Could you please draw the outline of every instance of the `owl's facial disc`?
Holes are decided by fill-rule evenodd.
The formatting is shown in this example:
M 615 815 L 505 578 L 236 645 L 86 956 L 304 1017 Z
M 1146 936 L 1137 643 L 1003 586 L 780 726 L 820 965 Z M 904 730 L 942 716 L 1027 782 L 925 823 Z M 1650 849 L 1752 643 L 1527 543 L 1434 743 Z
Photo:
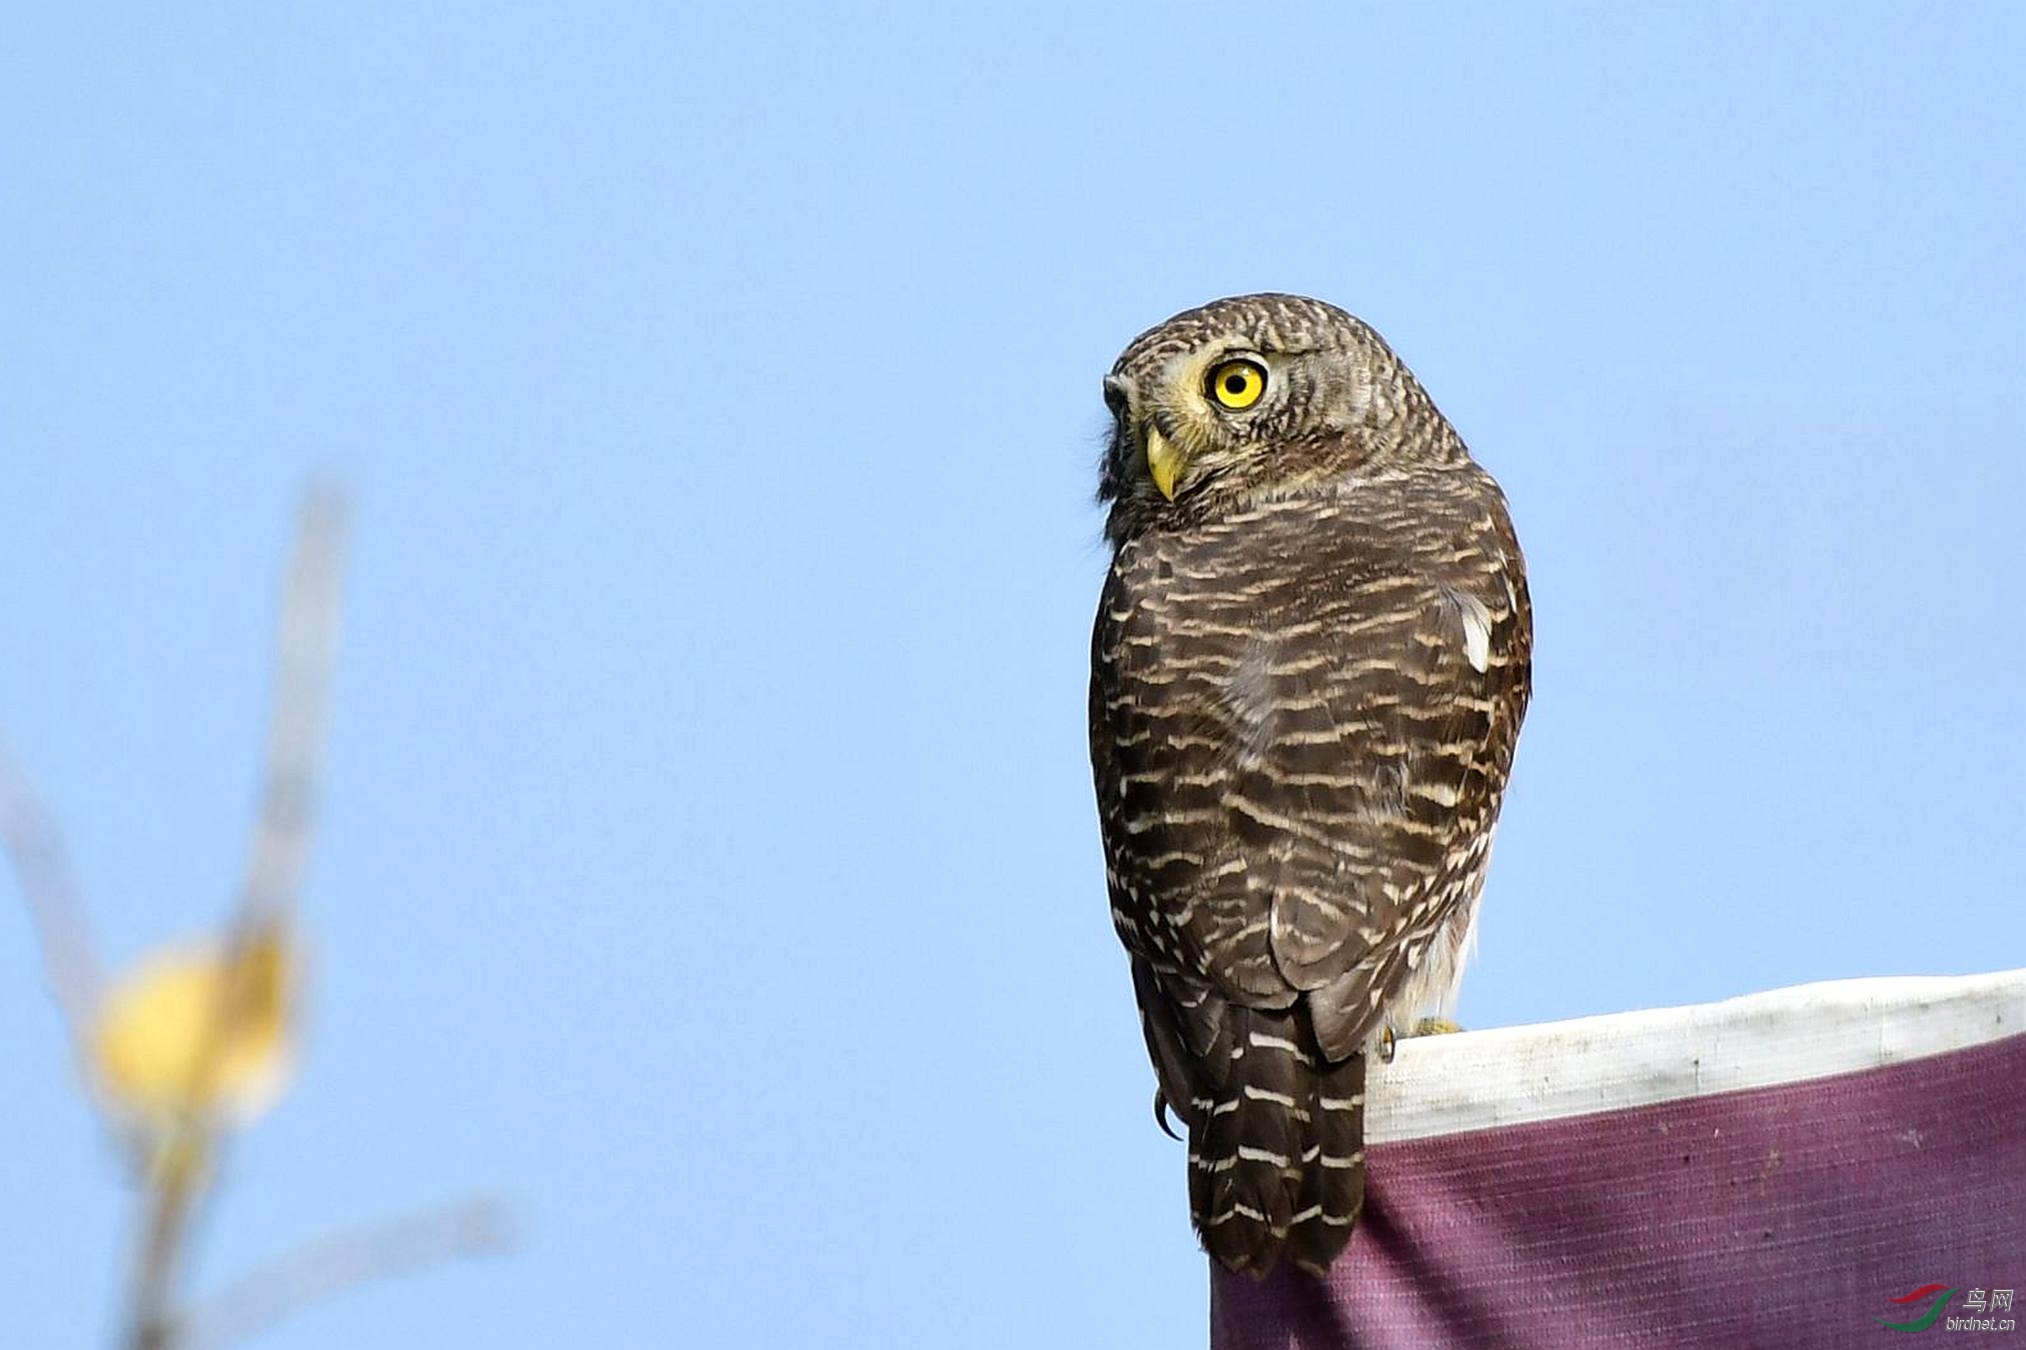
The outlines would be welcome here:
M 1251 349 L 1221 344 L 1176 354 L 1161 367 L 1143 402 L 1136 396 L 1132 411 L 1139 423 L 1149 477 L 1156 489 L 1169 501 L 1242 456 L 1256 429 L 1249 425 L 1281 397 L 1284 371 L 1277 373 L 1272 359 Z
M 1463 453 L 1404 437 L 1394 424 L 1425 411 L 1426 398 L 1377 335 L 1355 318 L 1319 301 L 1281 293 L 1230 297 L 1176 315 L 1136 337 L 1118 357 L 1103 384 L 1114 422 L 1099 485 L 1099 499 L 1112 503 L 1106 534 L 1116 544 L 1164 522 L 1184 527 L 1229 513 L 1261 494 L 1298 492 L 1331 480 L 1379 456 Z

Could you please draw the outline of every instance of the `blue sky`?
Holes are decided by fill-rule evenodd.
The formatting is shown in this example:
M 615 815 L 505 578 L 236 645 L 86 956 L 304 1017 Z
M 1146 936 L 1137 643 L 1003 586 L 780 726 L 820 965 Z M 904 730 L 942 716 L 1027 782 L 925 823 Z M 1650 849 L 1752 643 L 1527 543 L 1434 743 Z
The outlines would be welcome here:
M 0 38 L 0 618 L 0 726 L 61 817 L 116 961 L 222 914 L 250 814 L 275 592 L 295 491 L 314 466 L 336 466 L 359 498 L 323 829 L 306 899 L 317 959 L 310 1054 L 292 1093 L 236 1150 L 199 1270 L 210 1285 L 324 1228 L 479 1189 L 508 1195 L 522 1220 L 521 1253 L 373 1288 L 303 1314 L 260 1345 L 1190 1345 L 1204 1334 L 1204 1272 L 1186 1227 L 1182 1155 L 1149 1120 L 1150 1077 L 1105 906 L 1083 739 L 1088 624 L 1104 563 L 1093 491 L 1104 369 L 1139 329 L 1217 294 L 1291 288 L 1345 304 L 1385 332 L 1511 495 L 1539 608 L 1536 686 L 1462 1017 L 1486 1026 L 1709 999 L 1810 979 L 2026 965 L 2026 753 L 2019 547 L 2026 353 L 2026 14 L 2007 6 L 898 7 L 880 10 L 447 4 L 427 6 L 32 6 Z M 122 1269 L 129 1196 L 76 1087 L 12 887 L 0 916 L 0 1344 L 104 1345 Z

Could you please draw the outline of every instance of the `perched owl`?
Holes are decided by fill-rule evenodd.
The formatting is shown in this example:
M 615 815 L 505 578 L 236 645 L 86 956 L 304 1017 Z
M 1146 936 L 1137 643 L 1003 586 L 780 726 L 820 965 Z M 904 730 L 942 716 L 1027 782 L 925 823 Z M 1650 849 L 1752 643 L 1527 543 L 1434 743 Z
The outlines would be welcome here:
M 1265 293 L 1221 300 L 1176 316 L 1131 342 L 1103 384 L 1115 424 L 1099 487 L 1114 555 L 1095 620 L 1089 732 L 1113 918 L 1126 948 L 1162 1108 L 1187 1124 L 1191 1215 L 1208 1251 L 1228 1268 L 1264 1274 L 1282 1254 L 1319 1275 L 1345 1247 L 1362 1203 L 1365 1054 L 1450 1003 L 1466 953 L 1530 683 L 1531 617 L 1523 561 L 1502 494 L 1409 371 L 1369 326 L 1313 298 Z

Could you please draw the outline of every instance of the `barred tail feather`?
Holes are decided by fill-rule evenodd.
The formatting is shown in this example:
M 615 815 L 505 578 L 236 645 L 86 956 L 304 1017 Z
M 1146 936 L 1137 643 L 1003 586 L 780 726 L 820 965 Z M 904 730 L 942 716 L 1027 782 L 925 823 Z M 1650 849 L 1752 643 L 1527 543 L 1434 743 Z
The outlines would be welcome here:
M 1188 1112 L 1191 1215 L 1207 1251 L 1228 1269 L 1264 1276 L 1284 1254 L 1309 1273 L 1322 1276 L 1347 1245 L 1364 1197 L 1364 1120 L 1366 1061 L 1362 1053 L 1331 1064 L 1320 1051 L 1303 1009 L 1269 1011 L 1230 1006 L 1220 1041 L 1221 1081 Z
M 1292 1010 L 1281 1012 L 1232 1007 L 1227 1015 L 1230 1041 L 1228 1068 L 1190 1132 L 1191 1210 L 1195 1225 L 1208 1252 L 1229 1269 L 1263 1275 L 1276 1263 L 1295 1225 L 1297 1195 L 1316 1091 L 1316 1049 Z
M 1363 1205 L 1365 1188 L 1364 1135 L 1366 1056 L 1362 1053 L 1326 1067 L 1316 1077 L 1308 1146 L 1303 1155 L 1300 1194 L 1288 1244 L 1289 1256 L 1303 1269 L 1320 1278 L 1346 1246 Z

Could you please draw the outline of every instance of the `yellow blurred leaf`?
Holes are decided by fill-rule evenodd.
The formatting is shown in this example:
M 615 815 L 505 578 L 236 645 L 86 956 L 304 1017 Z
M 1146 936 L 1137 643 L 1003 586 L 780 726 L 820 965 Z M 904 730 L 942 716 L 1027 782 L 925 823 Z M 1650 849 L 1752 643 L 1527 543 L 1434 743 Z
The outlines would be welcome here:
M 181 1117 L 226 1118 L 242 1122 L 261 1113 L 279 1097 L 292 1057 L 297 960 L 284 927 L 272 924 L 240 944 L 236 954 L 220 945 L 165 949 L 145 959 L 107 992 L 91 1035 L 89 1057 L 100 1089 L 112 1109 L 162 1126 Z

